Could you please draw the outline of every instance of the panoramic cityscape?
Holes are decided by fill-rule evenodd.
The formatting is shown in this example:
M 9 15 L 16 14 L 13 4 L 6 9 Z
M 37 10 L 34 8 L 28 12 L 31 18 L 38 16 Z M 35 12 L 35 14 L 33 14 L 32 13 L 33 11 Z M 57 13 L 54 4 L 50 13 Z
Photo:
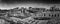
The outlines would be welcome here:
M 12 9 L 6 10 L 1 10 L 0 8 L 0 22 L 3 22 L 0 24 L 60 24 L 60 9 L 59 8 L 55 8 L 55 6 L 51 7 L 49 8 L 51 9 L 41 8 L 35 8 L 29 7 L 28 9 L 23 7 L 20 8 L 18 7 Z
M 60 1 L 58 0 L 0 0 L 0 24 L 60 24 Z

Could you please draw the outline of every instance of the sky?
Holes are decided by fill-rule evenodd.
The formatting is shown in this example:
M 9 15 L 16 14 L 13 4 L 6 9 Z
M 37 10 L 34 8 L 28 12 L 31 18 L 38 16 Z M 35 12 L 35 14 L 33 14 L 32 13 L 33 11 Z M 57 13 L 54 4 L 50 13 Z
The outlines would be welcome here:
M 58 0 L 57 1 L 47 0 L 0 0 L 0 9 L 10 9 L 18 7 L 26 7 L 26 8 L 30 7 L 37 8 L 50 8 L 50 7 L 55 5 L 60 8 L 60 4 Z

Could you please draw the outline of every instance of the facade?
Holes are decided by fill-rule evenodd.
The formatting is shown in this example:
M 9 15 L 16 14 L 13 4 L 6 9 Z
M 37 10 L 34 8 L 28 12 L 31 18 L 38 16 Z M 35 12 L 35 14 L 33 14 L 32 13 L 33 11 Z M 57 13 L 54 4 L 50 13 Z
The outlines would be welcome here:
M 47 11 L 45 14 L 45 16 L 52 17 L 60 17 L 60 9 L 58 8 L 53 8 L 55 7 L 52 8 L 48 10 Z

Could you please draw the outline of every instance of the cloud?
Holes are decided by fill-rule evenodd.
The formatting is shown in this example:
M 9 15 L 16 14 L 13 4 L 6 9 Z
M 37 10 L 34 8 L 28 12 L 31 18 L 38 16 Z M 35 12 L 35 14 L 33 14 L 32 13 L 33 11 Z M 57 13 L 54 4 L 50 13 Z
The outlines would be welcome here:
M 27 7 L 39 8 L 49 8 L 55 4 L 49 4 L 39 3 L 22 3 L 14 4 L 10 4 L 0 3 L 0 9 L 11 9 L 17 7 L 24 7 L 29 8 Z M 60 4 L 56 4 L 59 8 Z

